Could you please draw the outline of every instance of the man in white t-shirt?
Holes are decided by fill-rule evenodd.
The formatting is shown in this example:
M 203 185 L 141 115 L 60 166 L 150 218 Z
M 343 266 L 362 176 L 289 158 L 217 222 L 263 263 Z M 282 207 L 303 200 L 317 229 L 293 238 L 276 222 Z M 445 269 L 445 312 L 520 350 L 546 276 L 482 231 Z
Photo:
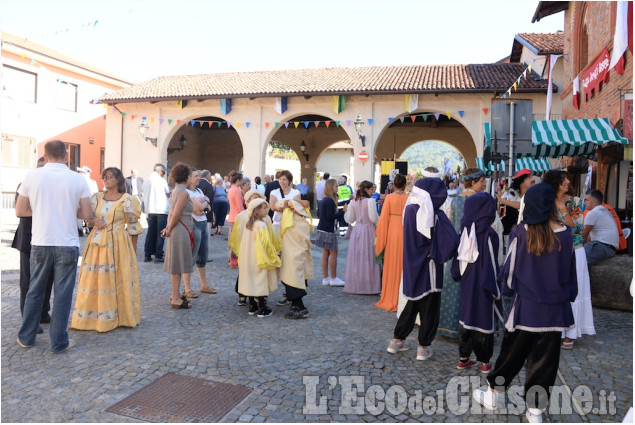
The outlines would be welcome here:
M 585 204 L 588 211 L 584 219 L 584 227 L 581 233 L 585 241 L 584 247 L 588 265 L 590 266 L 604 259 L 609 258 L 614 256 L 619 246 L 619 234 L 616 222 L 612 215 L 606 208 L 602 206 L 603 198 L 603 194 L 598 190 L 590 190 L 585 196 Z
M 21 217 L 32 216 L 31 278 L 28 292 L 25 300 L 22 325 L 19 331 L 17 342 L 22 348 L 30 348 L 35 342 L 46 289 L 47 277 L 54 272 L 54 302 L 50 326 L 51 349 L 55 354 L 66 350 L 70 345 L 67 329 L 70 314 L 80 246 L 76 226 L 76 219 L 90 220 L 92 216 L 92 209 L 90 201 L 91 193 L 86 180 L 66 166 L 68 156 L 66 146 L 62 141 L 57 140 L 46 143 L 44 156 L 46 160 L 46 166 L 31 171 L 25 177 L 18 191 L 19 195 L 16 204 L 16 216 Z
M 169 209 L 169 198 L 170 190 L 164 177 L 167 171 L 166 167 L 162 163 L 155 164 L 153 173 L 146 179 L 143 185 L 143 200 L 144 210 L 147 215 L 148 229 L 144 249 L 144 262 L 151 262 L 154 255 L 154 263 L 163 263 L 163 250 L 164 240 L 160 233 L 167 225 L 167 220 Z

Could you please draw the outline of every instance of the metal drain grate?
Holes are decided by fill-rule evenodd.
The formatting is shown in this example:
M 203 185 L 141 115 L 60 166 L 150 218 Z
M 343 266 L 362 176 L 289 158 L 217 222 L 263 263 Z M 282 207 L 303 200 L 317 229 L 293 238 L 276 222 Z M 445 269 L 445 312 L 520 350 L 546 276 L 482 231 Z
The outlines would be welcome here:
M 217 422 L 222 418 L 248 395 L 252 392 L 251 388 L 244 386 L 217 382 L 184 376 L 173 373 L 168 373 L 136 392 L 107 409 L 108 412 L 148 422 Z

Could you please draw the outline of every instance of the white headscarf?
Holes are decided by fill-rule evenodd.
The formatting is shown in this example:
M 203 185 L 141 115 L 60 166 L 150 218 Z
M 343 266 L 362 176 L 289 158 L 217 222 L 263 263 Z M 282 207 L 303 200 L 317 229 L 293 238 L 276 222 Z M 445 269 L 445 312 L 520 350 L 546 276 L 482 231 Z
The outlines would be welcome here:
M 468 264 L 473 263 L 478 259 L 479 253 L 475 230 L 475 224 L 472 223 L 469 235 L 466 227 L 464 228 L 460 239 L 457 258 L 459 261 L 460 274 L 463 275 Z
M 424 236 L 431 239 L 431 228 L 433 228 L 435 223 L 435 213 L 430 194 L 426 191 L 413 185 L 412 191 L 407 201 L 406 205 L 415 204 L 419 205 L 419 209 L 416 216 L 416 226 L 418 231 Z
M 423 177 L 428 178 L 441 178 L 442 172 L 434 173 L 427 171 L 424 169 L 422 172 Z

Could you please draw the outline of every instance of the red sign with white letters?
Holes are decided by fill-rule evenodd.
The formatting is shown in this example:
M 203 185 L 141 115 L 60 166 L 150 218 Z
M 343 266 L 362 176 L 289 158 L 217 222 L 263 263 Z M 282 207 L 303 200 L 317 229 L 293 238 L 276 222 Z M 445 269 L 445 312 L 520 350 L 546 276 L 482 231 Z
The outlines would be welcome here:
M 600 83 L 607 83 L 609 80 L 609 72 L 608 72 L 610 61 L 610 56 L 607 48 L 605 48 L 591 65 L 582 72 L 582 80 L 583 90 L 589 99 L 593 94 L 594 90 L 596 94 L 599 91 Z

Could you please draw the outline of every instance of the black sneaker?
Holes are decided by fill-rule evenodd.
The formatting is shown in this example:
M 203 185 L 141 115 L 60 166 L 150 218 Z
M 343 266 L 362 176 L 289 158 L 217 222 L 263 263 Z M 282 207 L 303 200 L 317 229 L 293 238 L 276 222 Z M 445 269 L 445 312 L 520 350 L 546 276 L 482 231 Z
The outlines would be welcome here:
M 164 259 L 162 258 L 156 258 L 155 256 L 154 263 L 163 263 L 164 261 Z
M 272 310 L 266 306 L 259 310 L 257 315 L 260 319 L 261 318 L 267 317 L 272 315 Z
M 150 257 L 144 257 L 144 260 L 142 261 L 147 262 L 151 262 L 152 260 L 152 258 Z
M 49 324 L 51 321 L 51 319 L 50 315 L 46 314 L 47 315 L 42 315 L 40 321 L 41 324 Z
M 249 305 L 248 314 L 250 315 L 254 315 L 259 312 L 258 311 L 259 309 L 257 304 L 251 304 Z
M 290 303 L 285 295 L 283 298 L 277 302 L 277 306 L 284 306 Z
M 239 296 L 238 306 L 245 306 L 247 305 L 247 301 L 246 297 L 243 296 Z
M 308 317 L 309 313 L 308 309 L 304 308 L 305 309 L 299 310 L 299 314 L 300 314 L 302 318 L 304 318 Z

